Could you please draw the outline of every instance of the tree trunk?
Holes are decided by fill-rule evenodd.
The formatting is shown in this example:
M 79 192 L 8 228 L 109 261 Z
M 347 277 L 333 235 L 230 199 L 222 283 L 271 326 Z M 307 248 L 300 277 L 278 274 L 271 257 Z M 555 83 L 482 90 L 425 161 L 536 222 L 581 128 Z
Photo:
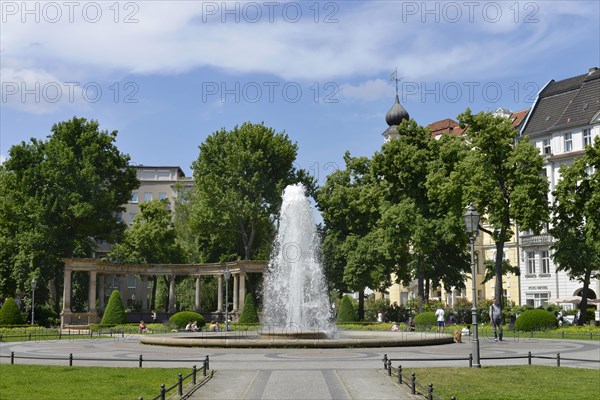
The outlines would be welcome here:
M 358 309 L 357 314 L 359 322 L 360 321 L 364 321 L 364 302 L 365 298 L 364 294 L 364 290 L 362 290 L 358 292 L 359 297 L 358 298 Z
M 495 298 L 498 299 L 498 304 L 501 310 L 503 307 L 504 300 L 503 297 L 502 271 L 504 248 L 504 240 L 496 241 L 496 248 L 495 271 L 495 281 L 496 279 L 495 288 Z M 504 235 L 501 233 L 501 237 Z
M 578 325 L 584 325 L 587 321 L 587 317 L 586 313 L 587 309 L 587 297 L 591 275 L 591 271 L 589 268 L 584 275 L 582 295 L 582 300 L 579 306 L 581 313 L 580 317 L 578 320 Z
M 417 271 L 417 283 L 418 287 L 419 309 L 419 313 L 423 313 L 423 303 L 425 302 L 424 283 L 424 272 L 421 265 L 420 266 L 420 262 Z

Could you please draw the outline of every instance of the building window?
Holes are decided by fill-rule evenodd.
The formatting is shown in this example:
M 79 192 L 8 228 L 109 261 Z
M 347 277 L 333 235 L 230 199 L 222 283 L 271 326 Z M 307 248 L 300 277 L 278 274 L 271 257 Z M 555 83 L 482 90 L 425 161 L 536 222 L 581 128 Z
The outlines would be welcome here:
M 527 255 L 527 273 L 530 274 L 535 274 L 536 272 L 536 267 L 535 252 L 528 252 Z
M 543 139 L 543 154 L 546 155 L 551 155 L 551 143 L 550 139 Z
M 127 278 L 127 288 L 136 288 L 136 277 L 134 276 L 128 275 Z
M 549 252 L 547 251 L 542 251 L 541 254 L 541 273 L 544 274 L 550 274 L 550 261 Z
M 549 297 L 549 293 L 532 293 L 526 295 L 526 303 L 528 306 L 535 307 L 535 308 L 545 306 L 548 302 Z
M 138 214 L 134 213 L 129 213 L 129 223 L 132 224 L 136 215 Z
M 572 133 L 566 133 L 564 137 L 564 142 L 565 152 L 569 152 L 573 150 L 572 141 Z
M 117 276 L 113 276 L 112 284 L 112 288 L 115 289 L 115 288 L 118 289 L 119 287 L 119 277 Z
M 167 193 L 165 192 L 159 192 L 159 200 L 166 200 L 167 198 Z
M 132 192 L 132 194 L 131 198 L 130 203 L 138 203 L 138 192 Z
M 591 145 L 591 131 L 589 128 L 583 130 L 583 146 Z
M 145 192 L 144 195 L 144 201 L 151 201 L 153 200 L 153 196 L 151 192 Z

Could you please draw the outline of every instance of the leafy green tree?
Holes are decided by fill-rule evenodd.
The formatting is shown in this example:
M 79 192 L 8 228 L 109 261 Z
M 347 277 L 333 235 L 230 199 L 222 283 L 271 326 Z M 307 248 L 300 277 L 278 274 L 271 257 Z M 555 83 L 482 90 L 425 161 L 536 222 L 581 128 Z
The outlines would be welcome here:
M 101 325 L 112 325 L 125 324 L 127 323 L 127 319 L 123 303 L 120 294 L 119 290 L 113 290 L 110 297 L 102 318 Z
M 9 297 L 5 301 L 0 309 L 0 326 L 7 325 L 21 325 L 25 323 L 23 316 L 20 311 L 18 306 L 13 298 Z
M 115 144 L 117 132 L 100 131 L 98 122 L 75 117 L 71 120 L 54 124 L 46 141 L 32 138 L 28 143 L 23 142 L 10 148 L 9 157 L 0 168 L 0 286 L 0 293 L 11 296 L 15 291 L 28 289 L 31 277 L 36 276 L 39 282 L 36 297 L 42 302 L 49 298 L 48 282 L 54 282 L 54 293 L 62 293 L 63 258 L 91 256 L 98 239 L 114 242 L 125 228 L 118 216 L 130 198 L 132 190 L 139 186 L 134 169 L 128 168 L 129 156 L 120 152 Z M 59 297 L 53 298 L 55 309 L 59 308 Z
M 495 260 L 485 260 L 484 265 L 485 271 L 484 278 L 481 283 L 482 285 L 494 279 L 495 279 L 496 273 Z M 517 266 L 512 266 L 508 260 L 503 260 L 502 267 L 502 275 L 512 274 L 516 276 L 520 276 L 520 268 Z
M 356 312 L 352 303 L 352 299 L 348 296 L 343 296 L 339 304 L 339 308 L 336 319 L 336 322 L 340 323 L 349 322 L 353 322 L 357 320 Z
M 121 241 L 113 247 L 110 256 L 113 260 L 124 263 L 139 263 L 144 264 L 167 263 L 184 263 L 187 258 L 177 240 L 176 233 L 172 225 L 172 215 L 168 205 L 164 200 L 153 200 L 140 204 L 140 213 L 136 215 L 130 229 L 126 231 Z M 155 309 L 157 281 L 158 277 L 154 276 L 151 300 L 151 309 Z M 167 276 L 163 276 L 166 285 L 169 286 Z
M 592 278 L 600 279 L 600 159 L 600 138 L 596 137 L 593 145 L 587 147 L 585 155 L 577 160 L 570 166 L 562 166 L 560 170 L 561 179 L 558 183 L 554 192 L 555 200 L 553 207 L 553 225 L 550 232 L 556 241 L 553 245 L 553 259 L 557 265 L 557 270 L 566 271 L 571 279 L 576 279 L 583 283 L 582 301 L 579 306 L 581 310 L 581 323 L 585 323 L 589 285 Z
M 275 231 L 274 221 L 281 205 L 281 193 L 286 186 L 293 183 L 303 182 L 311 194 L 313 190 L 314 182 L 304 170 L 298 170 L 293 166 L 297 153 L 297 145 L 291 142 L 285 133 L 278 133 L 262 124 L 245 123 L 229 131 L 223 129 L 212 134 L 201 144 L 198 159 L 193 163 L 194 187 L 190 195 L 190 221 L 194 232 L 198 232 L 197 241 L 201 262 L 215 262 L 240 258 L 245 259 L 252 259 L 258 255 L 262 258 L 267 258 Z
M 457 117 L 462 127 L 468 126 L 467 135 L 470 141 L 471 149 L 459 166 L 457 174 L 450 177 L 449 184 L 456 190 L 462 188 L 464 192 L 462 205 L 473 202 L 483 221 L 487 222 L 490 228 L 483 228 L 481 223 L 479 229 L 493 237 L 496 249 L 495 270 L 495 295 L 502 307 L 503 291 L 502 279 L 504 246 L 514 235 L 512 228 L 515 222 L 523 229 L 539 232 L 543 223 L 549 221 L 548 204 L 548 182 L 542 175 L 543 158 L 535 147 L 525 137 L 517 141 L 517 132 L 510 119 L 482 112 L 474 116 L 469 109 Z
M 243 324 L 244 323 L 258 323 L 259 321 L 258 315 L 254 300 L 252 294 L 248 293 L 245 298 L 244 302 L 244 306 L 241 314 L 239 319 L 239 323 Z

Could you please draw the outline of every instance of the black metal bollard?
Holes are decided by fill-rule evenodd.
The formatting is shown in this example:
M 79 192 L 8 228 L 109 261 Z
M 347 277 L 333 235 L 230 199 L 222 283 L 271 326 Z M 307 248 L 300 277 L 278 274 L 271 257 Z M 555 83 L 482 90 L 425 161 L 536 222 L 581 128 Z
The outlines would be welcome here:
M 388 376 L 391 376 L 392 375 L 392 371 L 391 360 L 388 360 L 387 366 Z
M 161 400 L 165 400 L 166 391 L 165 386 L 165 384 L 161 384 L 160 394 L 160 398 Z
M 428 386 L 428 400 L 433 400 L 433 385 L 431 382 Z
M 417 374 L 413 373 L 411 375 L 411 392 L 412 394 L 416 394 L 416 375 Z
M 140 354 L 139 359 L 139 368 L 142 368 L 143 360 L 143 355 Z
M 69 366 L 72 366 L 73 364 L 73 355 L 71 352 L 69 355 Z
M 528 365 L 531 365 L 531 361 L 532 357 L 531 352 L 528 352 Z
M 197 381 L 197 369 L 196 365 L 193 365 L 192 372 L 192 383 L 195 385 Z
M 557 353 L 557 367 L 560 367 L 560 353 Z
M 398 382 L 401 386 L 403 382 L 402 379 L 402 368 L 400 364 L 398 367 Z
M 11 361 L 11 365 L 15 364 L 14 363 L 14 351 L 11 351 L 11 357 L 10 355 Z
M 384 354 L 384 356 L 382 360 L 384 364 L 384 369 L 387 369 L 387 354 Z
M 472 367 L 473 363 L 473 355 L 471 352 L 469 355 L 469 367 Z
M 179 396 L 183 396 L 183 378 L 181 373 L 178 373 L 178 390 Z
M 203 376 L 206 377 L 207 375 L 207 369 L 208 363 L 206 359 L 203 362 Z
M 207 354 L 205 358 L 206 364 L 206 370 L 209 370 L 210 369 L 209 365 L 210 361 L 209 362 L 209 357 Z

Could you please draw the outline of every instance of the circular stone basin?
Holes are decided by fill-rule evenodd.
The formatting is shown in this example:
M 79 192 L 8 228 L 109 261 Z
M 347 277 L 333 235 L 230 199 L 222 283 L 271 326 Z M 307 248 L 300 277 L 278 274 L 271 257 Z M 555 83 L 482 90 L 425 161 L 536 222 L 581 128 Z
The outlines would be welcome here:
M 176 333 L 141 335 L 140 343 L 145 344 L 169 346 L 197 347 L 238 348 L 288 348 L 292 347 L 305 348 L 339 348 L 424 346 L 454 343 L 453 335 L 429 332 L 399 332 L 377 331 L 343 331 L 334 333 L 331 337 L 298 337 L 296 333 L 274 335 L 270 332 L 248 331 L 232 331 L 226 332 Z M 315 334 L 314 331 L 307 334 Z
M 324 332 L 274 332 L 271 331 L 267 332 L 260 332 L 259 334 L 260 338 L 263 338 L 269 340 L 279 339 L 288 340 L 293 339 L 314 340 L 327 339 L 330 337 Z

